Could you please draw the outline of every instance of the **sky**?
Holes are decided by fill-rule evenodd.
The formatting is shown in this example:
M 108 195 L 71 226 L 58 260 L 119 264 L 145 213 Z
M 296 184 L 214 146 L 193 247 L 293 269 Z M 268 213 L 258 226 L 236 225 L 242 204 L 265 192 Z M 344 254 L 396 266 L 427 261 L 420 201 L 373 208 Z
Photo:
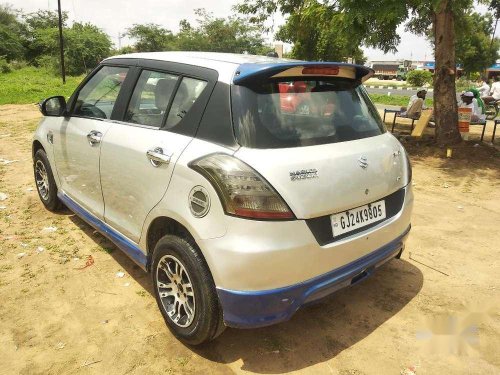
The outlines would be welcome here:
M 136 23 L 157 23 L 174 32 L 178 31 L 179 20 L 185 19 L 195 24 L 196 16 L 193 10 L 197 8 L 204 8 L 216 17 L 226 17 L 235 13 L 230 8 L 239 1 L 237 0 L 129 0 L 61 0 L 62 9 L 68 12 L 70 21 L 90 22 L 99 27 L 110 36 L 113 42 L 118 46 L 118 35 L 124 34 L 127 28 Z M 432 47 L 425 38 L 405 32 L 403 27 L 399 27 L 401 42 L 398 48 L 398 52 L 394 54 L 385 54 L 380 50 L 363 47 L 365 55 L 371 60 L 410 59 L 414 61 L 420 61 L 433 60 Z M 57 0 L 0 0 L 0 3 L 12 5 L 14 9 L 19 9 L 26 13 L 32 12 L 41 9 L 57 10 Z M 134 42 L 126 37 L 121 37 L 121 46 L 129 45 Z M 282 24 L 285 20 L 279 15 L 273 20 L 275 26 Z M 272 41 L 272 33 L 266 37 L 268 41 Z M 285 45 L 286 49 L 291 47 Z

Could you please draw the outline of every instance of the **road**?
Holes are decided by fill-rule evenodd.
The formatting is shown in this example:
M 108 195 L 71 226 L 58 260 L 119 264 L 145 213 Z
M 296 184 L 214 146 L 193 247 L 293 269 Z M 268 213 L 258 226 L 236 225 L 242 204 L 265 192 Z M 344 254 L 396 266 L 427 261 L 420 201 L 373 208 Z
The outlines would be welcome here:
M 416 94 L 418 92 L 415 90 L 398 89 L 395 87 L 391 88 L 393 89 L 385 88 L 371 88 L 368 86 L 366 86 L 368 93 L 373 94 L 380 94 L 387 95 L 390 91 L 391 95 L 406 96 L 411 96 Z M 433 98 L 433 92 L 428 90 L 426 98 Z

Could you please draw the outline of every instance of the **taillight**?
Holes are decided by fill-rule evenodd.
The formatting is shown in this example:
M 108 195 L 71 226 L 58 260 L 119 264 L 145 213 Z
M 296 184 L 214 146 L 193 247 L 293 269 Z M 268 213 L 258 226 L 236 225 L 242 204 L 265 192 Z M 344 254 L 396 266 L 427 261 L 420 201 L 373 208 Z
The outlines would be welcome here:
M 252 168 L 240 160 L 232 156 L 224 154 L 213 154 L 196 160 L 190 163 L 189 166 L 200 173 L 208 179 L 218 193 L 226 213 L 232 215 L 248 218 L 259 219 L 276 219 L 274 220 L 294 219 L 294 216 L 290 209 L 279 195 L 262 176 Z
M 339 73 L 339 67 L 337 66 L 325 67 L 318 66 L 320 67 L 307 67 L 303 68 L 302 73 L 302 74 L 307 75 L 305 74 L 314 75 L 338 75 Z

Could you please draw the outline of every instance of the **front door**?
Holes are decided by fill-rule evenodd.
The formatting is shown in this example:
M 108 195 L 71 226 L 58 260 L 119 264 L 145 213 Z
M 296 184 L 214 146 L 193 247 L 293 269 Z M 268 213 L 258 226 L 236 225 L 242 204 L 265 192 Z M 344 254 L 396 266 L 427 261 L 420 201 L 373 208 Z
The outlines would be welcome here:
M 105 221 L 135 243 L 139 241 L 143 224 L 148 213 L 163 197 L 168 187 L 176 161 L 192 139 L 192 135 L 179 134 L 175 131 L 182 123 L 199 120 L 199 116 L 190 115 L 196 111 L 196 103 L 202 93 L 207 87 L 207 81 L 175 74 L 146 70 L 142 70 L 124 116 L 124 121 L 116 124 L 108 131 L 102 143 L 101 166 L 101 180 L 105 206 Z
M 99 173 L 99 164 L 102 140 L 105 135 L 112 127 L 113 123 L 109 121 L 112 117 L 113 109 L 128 71 L 127 67 L 118 67 L 104 66 L 95 73 L 78 92 L 74 106 L 69 116 L 63 120 L 58 134 L 54 134 L 54 153 L 57 172 L 61 183 L 60 190 L 98 218 L 103 219 L 104 206 Z

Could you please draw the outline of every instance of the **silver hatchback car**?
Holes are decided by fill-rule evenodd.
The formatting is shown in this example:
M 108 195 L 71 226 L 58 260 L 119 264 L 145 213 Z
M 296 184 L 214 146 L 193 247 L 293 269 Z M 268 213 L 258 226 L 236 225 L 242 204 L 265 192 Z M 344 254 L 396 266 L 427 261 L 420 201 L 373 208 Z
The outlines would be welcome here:
M 194 345 L 216 338 L 226 326 L 245 328 L 264 326 L 288 320 L 301 307 L 369 277 L 382 264 L 401 255 L 408 234 L 413 201 L 410 162 L 401 144 L 387 131 L 361 83 L 374 74 L 370 68 L 342 63 L 310 62 L 231 54 L 164 52 L 123 55 L 104 60 L 78 87 L 67 103 L 63 96 L 48 98 L 40 104 L 44 116 L 33 138 L 34 175 L 42 203 L 51 211 L 65 205 L 105 235 L 152 276 L 156 300 L 169 329 L 183 342 Z

